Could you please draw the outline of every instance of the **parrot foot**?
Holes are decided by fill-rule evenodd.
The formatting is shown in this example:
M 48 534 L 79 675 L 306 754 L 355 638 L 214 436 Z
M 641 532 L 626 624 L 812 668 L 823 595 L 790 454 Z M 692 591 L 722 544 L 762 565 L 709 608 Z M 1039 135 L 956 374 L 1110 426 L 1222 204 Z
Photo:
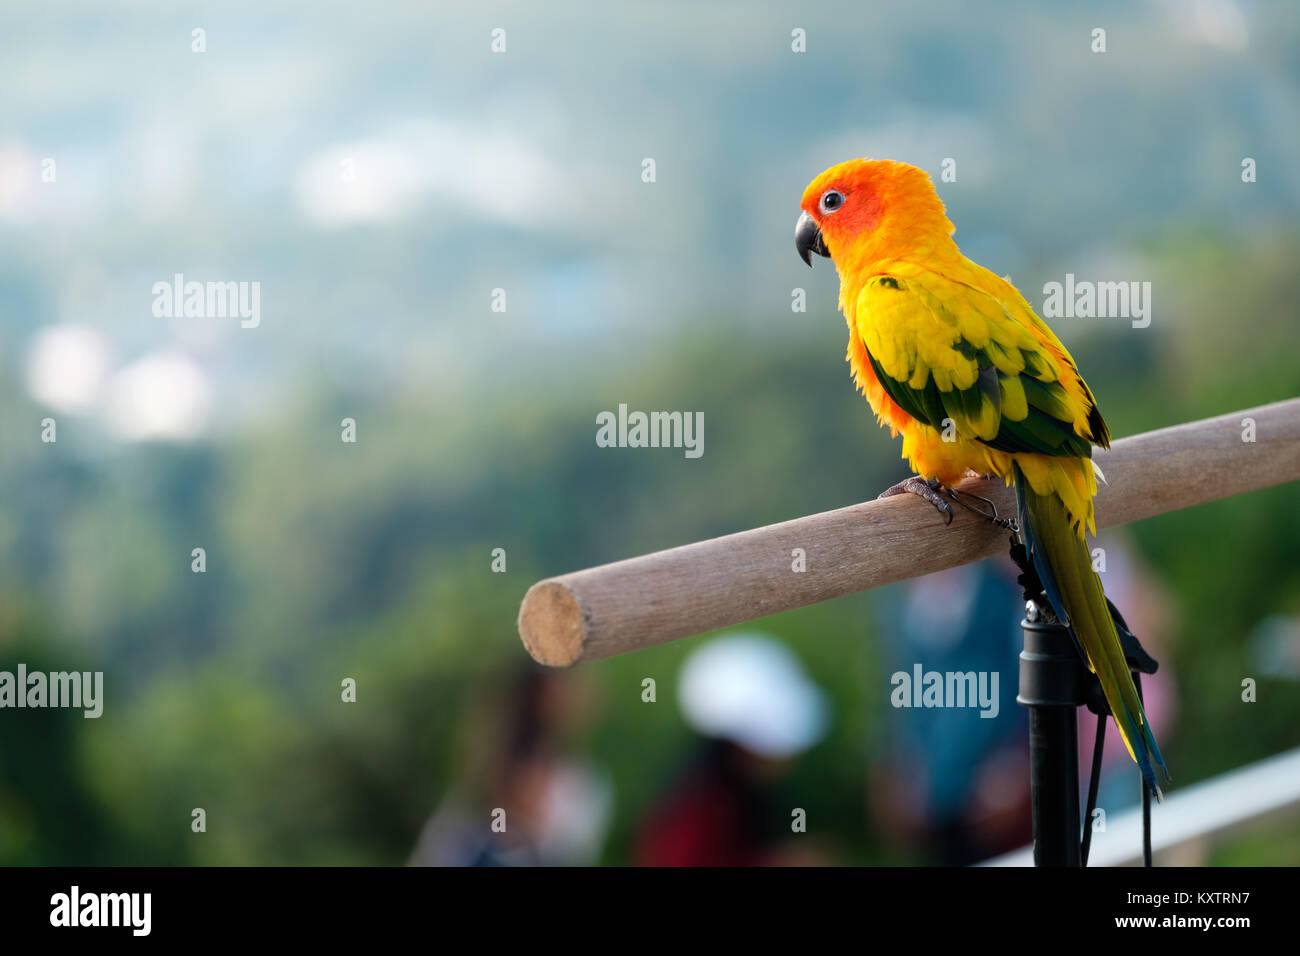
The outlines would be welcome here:
M 888 488 L 877 497 L 882 499 L 905 493 L 915 494 L 931 504 L 946 517 L 945 524 L 952 524 L 953 511 L 944 494 L 963 508 L 985 519 L 995 526 L 1015 532 L 1019 530 L 1015 518 L 1000 518 L 995 502 L 987 498 L 947 487 L 935 479 L 924 479 L 918 476 L 913 476 Z M 966 502 L 963 497 L 974 499 L 988 505 L 988 511 Z
M 945 524 L 951 524 L 953 517 L 953 512 L 951 507 L 940 492 L 945 487 L 936 479 L 924 479 L 918 476 L 913 476 L 890 487 L 878 495 L 878 499 L 883 499 L 906 493 L 914 494 L 933 505 L 936 509 L 946 517 Z

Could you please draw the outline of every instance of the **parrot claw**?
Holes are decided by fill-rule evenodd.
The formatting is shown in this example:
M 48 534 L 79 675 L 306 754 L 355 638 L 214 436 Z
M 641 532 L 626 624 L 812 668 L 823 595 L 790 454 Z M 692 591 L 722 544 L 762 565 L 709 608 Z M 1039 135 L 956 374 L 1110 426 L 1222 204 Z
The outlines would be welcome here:
M 939 492 L 944 486 L 935 479 L 924 479 L 918 476 L 913 476 L 892 486 L 878 495 L 878 500 L 887 498 L 906 493 L 914 494 L 933 505 L 939 512 L 945 515 L 945 524 L 951 524 L 953 517 L 952 508 Z
M 987 520 L 993 525 L 1018 534 L 1019 530 L 1018 524 L 1015 518 L 1000 518 L 995 502 L 990 499 L 969 492 L 948 488 L 948 495 L 961 506 Z M 962 500 L 963 495 L 981 502 L 987 505 L 989 509 L 987 512 L 971 505 Z

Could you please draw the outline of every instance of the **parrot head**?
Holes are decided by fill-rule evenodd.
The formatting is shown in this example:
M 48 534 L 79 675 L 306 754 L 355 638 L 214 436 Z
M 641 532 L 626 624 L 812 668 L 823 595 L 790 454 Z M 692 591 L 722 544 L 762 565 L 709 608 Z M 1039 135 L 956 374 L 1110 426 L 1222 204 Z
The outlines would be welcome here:
M 917 167 L 893 160 L 853 159 L 825 170 L 808 185 L 801 202 L 802 213 L 796 223 L 795 242 L 797 253 L 811 267 L 813 253 L 831 259 L 842 266 L 845 252 L 870 248 L 880 256 L 901 254 L 927 238 L 946 238 L 954 232 L 927 172 Z

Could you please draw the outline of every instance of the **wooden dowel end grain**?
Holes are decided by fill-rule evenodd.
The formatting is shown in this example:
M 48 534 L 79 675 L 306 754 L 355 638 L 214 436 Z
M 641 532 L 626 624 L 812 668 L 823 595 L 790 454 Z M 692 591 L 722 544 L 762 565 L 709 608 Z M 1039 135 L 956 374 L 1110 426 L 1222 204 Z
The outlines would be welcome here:
M 1006 553 L 1009 534 L 959 506 L 949 526 L 932 506 L 910 494 L 864 503 L 555 577 L 536 583 L 524 596 L 519 616 L 519 632 L 526 649 L 540 663 L 557 667 L 611 656 Z M 1108 480 L 1097 497 L 1098 527 L 1109 527 L 1300 479 L 1300 398 L 1118 440 L 1109 451 L 1096 450 L 1095 459 Z M 1014 494 L 1000 482 L 970 479 L 961 488 L 994 500 L 1001 515 L 1014 514 Z M 798 547 L 806 554 L 806 571 L 794 572 L 792 552 Z M 1245 441 L 1248 417 L 1254 421 L 1254 442 Z

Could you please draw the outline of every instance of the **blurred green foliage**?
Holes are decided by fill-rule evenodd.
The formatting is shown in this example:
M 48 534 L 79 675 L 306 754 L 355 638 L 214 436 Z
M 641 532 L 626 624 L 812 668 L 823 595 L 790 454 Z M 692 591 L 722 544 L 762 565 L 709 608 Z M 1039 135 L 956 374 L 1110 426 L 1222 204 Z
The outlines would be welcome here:
M 464 749 L 483 706 L 524 658 L 513 624 L 520 596 L 535 578 L 858 501 L 905 474 L 896 444 L 877 428 L 847 378 L 841 321 L 829 313 L 796 317 L 817 325 L 800 344 L 744 339 L 701 319 L 696 336 L 655 351 L 600 357 L 582 383 L 543 388 L 485 378 L 451 391 L 352 394 L 325 390 L 210 445 L 153 447 L 89 463 L 63 439 L 3 465 L 5 559 L 0 574 L 0 664 L 106 670 L 106 706 L 98 721 L 73 712 L 7 712 L 0 742 L 0 860 L 10 863 L 388 863 L 404 861 L 424 819 L 466 765 Z M 1292 680 L 1261 679 L 1258 704 L 1240 703 L 1240 678 L 1252 673 L 1245 642 L 1254 624 L 1271 613 L 1300 614 L 1300 519 L 1290 486 L 1150 520 L 1132 528 L 1139 547 L 1175 597 L 1178 622 L 1166 666 L 1179 678 L 1179 720 L 1164 749 L 1181 786 L 1300 743 L 1300 697 Z M 1149 250 L 1161 289 L 1177 289 L 1179 321 L 1136 333 L 1120 328 L 1062 327 L 1117 437 L 1300 394 L 1300 326 L 1294 321 L 1296 237 L 1265 237 L 1247 247 L 1188 240 Z M 760 626 L 790 641 L 834 703 L 833 731 L 782 785 L 845 861 L 888 860 L 865 822 L 864 766 L 878 738 L 887 679 L 877 663 L 869 594 L 768 618 Z M 680 760 L 688 738 L 673 701 L 673 676 L 690 640 L 587 666 L 600 689 L 601 713 L 581 746 L 613 778 L 617 806 L 604 859 L 624 862 L 633 827 Z M 687 461 L 678 450 L 597 449 L 594 414 L 618 404 L 705 412 L 705 456 Z M 1223 862 L 1278 861 L 1286 854 L 1270 844 L 1266 853 L 1224 850 Z M 7 421 L 37 416 L 12 389 L 3 394 Z M 359 421 L 358 445 L 340 443 L 336 424 L 345 413 Z M 208 572 L 190 573 L 190 548 L 207 548 Z M 207 834 L 189 832 L 190 808 L 207 810 Z M 641 703 L 641 679 L 658 679 L 659 703 Z M 358 703 L 340 703 L 342 678 L 357 679 Z M 490 573 L 490 551 L 506 548 L 508 573 Z

